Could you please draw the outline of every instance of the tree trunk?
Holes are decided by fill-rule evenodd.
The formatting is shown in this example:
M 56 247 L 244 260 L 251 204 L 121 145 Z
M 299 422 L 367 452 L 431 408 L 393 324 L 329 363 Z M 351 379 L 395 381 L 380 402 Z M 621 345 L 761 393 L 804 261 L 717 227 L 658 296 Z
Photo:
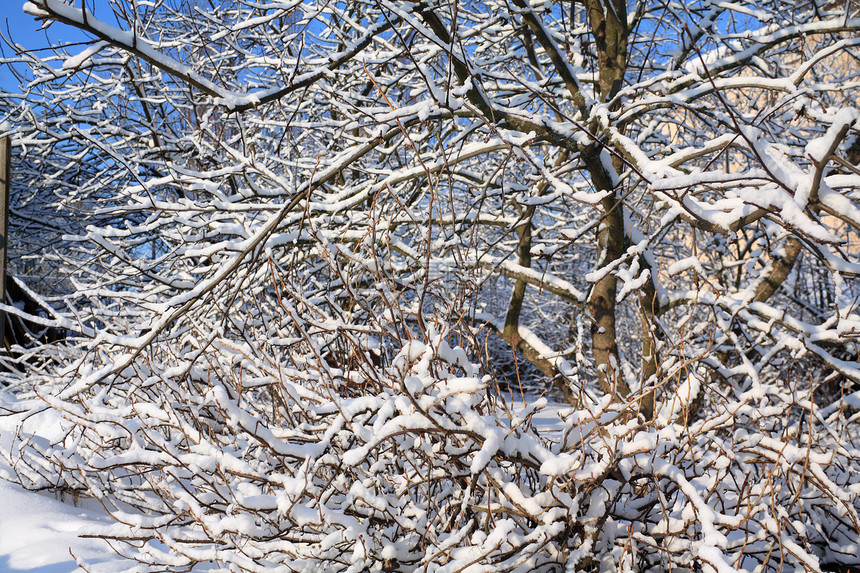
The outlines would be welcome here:
M 610 100 L 622 85 L 626 68 L 628 35 L 626 2 L 622 0 L 586 0 L 585 5 L 598 56 L 598 91 L 603 102 Z M 618 350 L 616 326 L 616 305 L 617 277 L 612 273 L 605 273 L 593 284 L 589 297 L 587 307 L 593 321 L 591 327 L 593 357 L 598 371 L 598 380 L 603 390 L 614 395 L 616 399 L 628 397 L 630 391 L 621 374 Z M 611 191 L 611 195 L 600 201 L 601 219 L 597 234 L 597 257 L 595 270 L 602 269 L 623 256 L 625 235 L 623 206 L 617 188 L 617 177 L 601 159 L 601 146 L 596 143 L 581 152 L 596 192 Z M 597 133 L 597 123 L 592 123 L 592 132 Z
M 656 383 L 656 380 L 651 381 L 658 373 L 659 360 L 655 334 L 656 323 L 655 318 L 659 313 L 659 303 L 657 299 L 656 280 L 653 269 L 643 260 L 643 264 L 647 266 L 651 274 L 650 279 L 641 288 L 639 294 L 639 310 L 641 345 L 640 388 L 644 389 L 649 383 Z M 642 396 L 638 410 L 649 420 L 653 419 L 655 402 L 655 389 Z
M 588 298 L 587 309 L 592 319 L 591 327 L 592 351 L 597 368 L 599 384 L 604 391 L 614 395 L 618 398 L 625 398 L 629 393 L 629 388 L 621 375 L 616 332 L 616 305 L 617 277 L 609 271 L 593 284 Z M 613 189 L 613 194 L 600 202 L 602 222 L 598 225 L 596 270 L 602 269 L 624 255 L 624 230 L 622 206 Z M 598 190 L 611 190 L 604 185 L 597 184 L 605 178 L 592 171 L 592 177 Z

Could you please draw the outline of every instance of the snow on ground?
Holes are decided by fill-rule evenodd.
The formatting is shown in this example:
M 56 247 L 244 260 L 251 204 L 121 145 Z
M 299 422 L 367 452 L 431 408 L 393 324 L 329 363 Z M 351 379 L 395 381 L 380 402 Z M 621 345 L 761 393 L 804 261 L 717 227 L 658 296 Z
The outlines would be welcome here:
M 119 572 L 128 569 L 128 563 L 118 561 L 118 557 L 104 540 L 79 538 L 77 534 L 94 525 L 110 524 L 111 520 L 105 511 L 93 501 L 77 508 L 71 499 L 65 503 L 49 492 L 31 492 L 8 480 L 14 475 L 6 461 L 0 456 L 0 573 L 17 573 L 23 571 L 42 573 L 66 573 L 83 570 L 77 567 L 75 557 L 91 564 L 104 564 L 106 569 Z M 60 417 L 50 412 L 44 412 L 21 426 L 16 416 L 0 417 L 0 450 L 7 451 L 16 432 L 34 433 L 47 439 L 57 434 L 60 424 Z M 0 391 L 0 407 L 11 404 L 16 400 L 10 395 Z M 111 562 L 116 562 L 115 567 L 110 567 Z
M 93 525 L 109 523 L 110 519 L 103 511 L 92 508 L 75 507 L 56 499 L 52 495 L 29 492 L 10 482 L 0 479 L 0 573 L 11 573 L 25 571 L 44 573 L 69 573 L 73 571 L 80 571 L 72 555 L 89 563 L 102 563 L 118 559 L 108 544 L 102 540 L 78 538 L 77 533 Z M 127 564 L 117 562 L 116 572 L 127 568 Z

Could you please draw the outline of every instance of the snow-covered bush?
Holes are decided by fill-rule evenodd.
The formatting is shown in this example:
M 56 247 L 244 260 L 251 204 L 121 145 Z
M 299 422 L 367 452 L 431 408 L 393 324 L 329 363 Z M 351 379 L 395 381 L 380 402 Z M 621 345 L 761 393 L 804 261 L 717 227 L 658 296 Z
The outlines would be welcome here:
M 857 426 L 837 408 L 817 408 L 802 380 L 789 390 L 752 390 L 733 397 L 728 389 L 711 390 L 709 416 L 683 424 L 688 407 L 680 391 L 651 424 L 635 416 L 635 403 L 622 406 L 605 398 L 579 407 L 548 407 L 544 398 L 524 407 L 494 395 L 463 349 L 449 346 L 446 332 L 429 325 L 426 339 L 404 341 L 385 368 L 374 365 L 363 344 L 349 348 L 351 362 L 332 366 L 314 358 L 313 336 L 292 343 L 289 360 L 242 342 L 214 339 L 200 364 L 151 357 L 116 385 L 97 370 L 71 372 L 68 391 L 36 402 L 63 414 L 63 430 L 53 442 L 21 435 L 10 455 L 16 479 L 31 488 L 56 488 L 96 498 L 117 518 L 116 526 L 83 532 L 118 541 L 117 551 L 140 563 L 140 571 L 232 570 L 363 571 L 444 571 L 681 570 L 822 570 L 822 564 L 858 564 L 858 472 Z M 40 408 L 22 401 L 18 405 L 22 427 L 39 422 Z M 694 372 L 679 386 L 689 388 L 701 383 Z M 361 340 L 368 333 L 344 331 L 345 340 Z M 296 311 L 290 314 L 308 329 L 312 324 Z
M 4 127 L 17 149 L 13 226 L 38 230 L 9 241 L 21 261 L 52 272 L 54 289 L 40 290 L 44 325 L 62 329 L 66 340 L 29 351 L 34 366 L 2 372 L 14 395 L 0 403 L 21 429 L 2 449 L 14 479 L 33 489 L 54 489 L 99 500 L 116 517 L 116 526 L 86 533 L 107 538 L 142 571 L 233 570 L 378 571 L 771 571 L 860 566 L 858 388 L 860 176 L 851 145 L 858 132 L 858 16 L 852 3 L 599 2 L 344 2 L 71 2 L 31 0 L 24 8 L 36 18 L 76 27 L 93 36 L 91 45 L 42 53 L 20 50 L 2 62 L 23 74 L 22 90 L 0 92 Z M 523 403 L 497 386 L 488 346 L 529 363 L 568 394 L 569 404 Z

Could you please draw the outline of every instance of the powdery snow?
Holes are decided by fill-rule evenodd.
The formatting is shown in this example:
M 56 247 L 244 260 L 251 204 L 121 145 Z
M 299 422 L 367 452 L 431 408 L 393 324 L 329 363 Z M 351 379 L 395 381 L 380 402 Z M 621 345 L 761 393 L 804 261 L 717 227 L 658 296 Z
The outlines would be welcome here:
M 102 525 L 112 523 L 104 511 L 91 507 L 76 507 L 58 500 L 51 495 L 28 492 L 17 485 L 0 479 L 0 572 L 33 571 L 40 573 L 63 573 L 82 570 L 77 567 L 75 558 L 91 563 L 105 564 L 117 560 L 116 572 L 129 563 L 120 561 L 105 540 L 80 538 L 78 533 L 94 525 Z
M 79 537 L 80 533 L 97 526 L 112 525 L 113 521 L 99 505 L 89 499 L 77 507 L 73 499 L 60 500 L 53 494 L 28 491 L 4 478 L 14 478 L 14 472 L 5 459 L 0 456 L 0 573 L 20 571 L 36 571 L 40 573 L 63 573 L 82 570 L 77 567 L 76 558 L 91 564 L 99 564 L 119 572 L 129 564 L 119 559 L 106 541 Z M 30 418 L 21 430 L 36 433 L 41 438 L 51 440 L 60 430 L 60 418 L 48 410 Z M 12 438 L 19 429 L 16 416 L 0 417 L 0 448 L 5 452 L 9 452 Z M 0 405 L 11 405 L 14 400 L 9 394 L 0 393 Z

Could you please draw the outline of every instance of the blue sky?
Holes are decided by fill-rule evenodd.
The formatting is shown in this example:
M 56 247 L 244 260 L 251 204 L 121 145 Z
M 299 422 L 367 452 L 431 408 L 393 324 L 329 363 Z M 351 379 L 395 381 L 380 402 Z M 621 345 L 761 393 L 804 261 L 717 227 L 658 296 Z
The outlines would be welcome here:
M 0 0 L 0 27 L 4 36 L 11 36 L 12 40 L 28 49 L 44 48 L 52 42 L 66 43 L 82 41 L 86 39 L 85 35 L 72 27 L 57 23 L 52 24 L 48 30 L 40 30 L 41 23 L 23 11 L 24 0 Z M 5 88 L 9 89 L 7 82 L 14 80 L 4 66 L 0 66 L 0 80 Z M 6 57 L 14 55 L 5 44 L 1 47 Z
M 34 41 L 38 40 L 38 35 L 36 32 L 40 24 L 32 17 L 24 13 L 22 9 L 24 2 L 20 0 L 3 0 L 4 9 L 0 11 L 0 20 L 4 35 L 10 32 L 17 41 L 24 43 L 25 38 Z

